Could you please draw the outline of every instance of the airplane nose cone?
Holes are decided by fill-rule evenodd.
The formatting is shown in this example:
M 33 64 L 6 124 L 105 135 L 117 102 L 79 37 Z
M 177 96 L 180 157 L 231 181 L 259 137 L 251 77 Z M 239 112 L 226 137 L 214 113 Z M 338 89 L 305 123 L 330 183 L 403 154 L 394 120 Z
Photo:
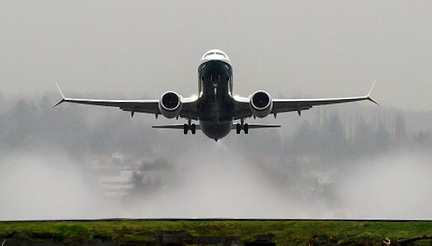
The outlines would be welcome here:
M 212 82 L 214 87 L 216 87 L 219 82 L 220 82 L 221 78 L 221 76 L 219 75 L 211 75 L 211 82 Z

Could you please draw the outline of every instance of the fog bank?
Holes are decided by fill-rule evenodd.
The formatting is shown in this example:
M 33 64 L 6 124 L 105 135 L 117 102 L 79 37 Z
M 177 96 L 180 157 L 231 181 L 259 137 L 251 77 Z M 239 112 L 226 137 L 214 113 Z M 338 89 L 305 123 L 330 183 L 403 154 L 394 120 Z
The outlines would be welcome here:
M 232 133 L 218 142 L 212 141 L 199 132 L 195 135 L 185 135 L 180 131 L 158 131 L 150 128 L 156 122 L 153 117 L 138 114 L 132 119 L 128 114 L 115 109 L 105 109 L 66 104 L 53 109 L 54 98 L 46 96 L 42 98 L 11 100 L 3 98 L 0 122 L 0 208 L 0 220 L 115 218 L 119 217 L 132 218 L 327 218 L 431 219 L 428 191 L 432 189 L 432 181 L 428 178 L 431 168 L 432 133 L 430 126 L 431 114 L 356 105 L 317 108 L 306 112 L 300 117 L 288 114 L 268 121 L 281 123 L 283 127 L 279 129 L 252 131 L 248 135 Z M 158 123 L 172 122 L 160 119 Z

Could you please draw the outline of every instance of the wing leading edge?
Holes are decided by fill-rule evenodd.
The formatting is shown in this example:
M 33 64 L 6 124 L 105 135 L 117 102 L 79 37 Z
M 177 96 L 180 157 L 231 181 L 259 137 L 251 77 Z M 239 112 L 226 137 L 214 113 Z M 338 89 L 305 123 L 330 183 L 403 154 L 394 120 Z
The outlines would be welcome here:
M 366 96 L 353 97 L 333 98 L 311 99 L 277 99 L 273 100 L 273 108 L 272 113 L 275 114 L 279 113 L 296 111 L 300 113 L 303 110 L 308 110 L 314 106 L 334 104 L 345 103 L 360 101 L 367 100 L 379 105 L 377 101 L 373 99 L 370 95 L 375 84 L 374 83 Z
M 153 114 L 157 116 L 161 114 L 159 107 L 159 100 L 155 99 L 145 100 L 109 100 L 93 99 L 71 98 L 65 97 L 61 89 L 57 84 L 59 90 L 62 97 L 60 101 L 53 106 L 54 107 L 65 102 L 70 103 L 90 105 L 100 106 L 117 107 L 125 111 L 131 112 L 131 117 L 136 113 L 142 113 Z M 182 98 L 182 109 L 179 116 L 183 118 L 195 119 L 196 115 L 196 111 L 195 98 Z
M 359 101 L 368 100 L 378 105 L 378 103 L 368 95 L 367 96 L 359 97 L 334 98 L 314 99 L 277 99 L 273 100 L 273 108 L 272 113 L 279 113 L 297 111 L 301 111 L 310 109 L 314 106 L 334 104 L 353 102 Z
M 153 114 L 157 115 L 161 113 L 158 108 L 158 100 L 109 100 L 89 99 L 85 99 L 71 98 L 63 97 L 58 103 L 54 105 L 54 107 L 64 102 L 79 104 L 102 106 L 117 107 L 124 111 L 128 111 L 132 113 L 132 114 L 136 112 Z
M 373 99 L 370 95 L 374 86 L 374 84 L 366 96 L 351 97 L 331 98 L 304 99 L 272 99 L 273 107 L 270 113 L 275 115 L 279 113 L 292 112 L 297 111 L 300 115 L 301 111 L 307 110 L 315 106 L 334 104 L 346 103 L 367 100 L 379 105 L 377 101 Z M 249 107 L 250 99 L 243 97 L 235 97 L 236 111 L 236 119 L 240 119 L 250 117 L 252 116 L 252 112 L 251 112 Z

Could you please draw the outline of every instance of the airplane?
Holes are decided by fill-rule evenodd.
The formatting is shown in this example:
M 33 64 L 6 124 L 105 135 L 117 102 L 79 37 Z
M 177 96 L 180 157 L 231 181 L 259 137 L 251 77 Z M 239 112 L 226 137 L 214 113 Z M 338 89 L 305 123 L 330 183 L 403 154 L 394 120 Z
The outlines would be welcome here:
M 62 99 L 54 107 L 64 102 L 80 104 L 114 107 L 130 112 L 132 117 L 137 113 L 144 113 L 163 116 L 170 119 L 181 118 L 188 120 L 186 124 L 173 124 L 156 126 L 152 128 L 177 129 L 182 129 L 185 135 L 190 131 L 193 135 L 199 129 L 208 137 L 217 141 L 228 135 L 232 129 L 238 134 L 242 133 L 248 134 L 250 129 L 269 128 L 281 127 L 276 124 L 245 123 L 246 118 L 264 118 L 271 114 L 276 118 L 277 114 L 288 112 L 297 112 L 300 117 L 302 111 L 310 109 L 314 106 L 352 102 L 366 100 L 370 101 L 378 105 L 376 101 L 370 97 L 373 86 L 366 96 L 335 98 L 309 99 L 273 99 L 265 90 L 258 90 L 247 97 L 234 96 L 233 91 L 233 71 L 231 61 L 226 53 L 218 49 L 211 49 L 202 56 L 198 66 L 198 96 L 190 97 L 183 97 L 172 90 L 163 93 L 160 99 L 146 100 L 108 100 L 73 98 L 66 98 L 57 83 Z M 198 124 L 192 122 L 198 121 Z

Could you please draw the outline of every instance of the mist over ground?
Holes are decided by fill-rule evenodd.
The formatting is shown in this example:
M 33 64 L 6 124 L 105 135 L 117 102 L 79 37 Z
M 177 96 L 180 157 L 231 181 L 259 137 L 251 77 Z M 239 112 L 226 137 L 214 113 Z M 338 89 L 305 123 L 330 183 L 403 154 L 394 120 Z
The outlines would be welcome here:
M 159 130 L 151 129 L 151 125 L 172 122 L 164 119 L 155 120 L 152 116 L 138 114 L 132 119 L 128 113 L 118 110 L 67 104 L 52 108 L 58 97 L 48 94 L 42 97 L 24 98 L 1 98 L 0 119 L 0 220 L 110 218 L 115 217 L 142 218 L 342 218 L 431 219 L 430 209 L 432 182 L 429 176 L 432 170 L 432 128 L 429 123 L 432 119 L 432 112 L 404 111 L 361 103 L 338 106 L 318 107 L 304 112 L 300 118 L 295 113 L 278 116 L 276 120 L 269 117 L 266 122 L 282 124 L 282 128 L 252 131 L 248 135 L 232 133 L 217 143 L 200 133 L 184 136 L 182 131 Z

